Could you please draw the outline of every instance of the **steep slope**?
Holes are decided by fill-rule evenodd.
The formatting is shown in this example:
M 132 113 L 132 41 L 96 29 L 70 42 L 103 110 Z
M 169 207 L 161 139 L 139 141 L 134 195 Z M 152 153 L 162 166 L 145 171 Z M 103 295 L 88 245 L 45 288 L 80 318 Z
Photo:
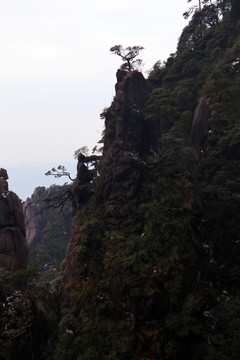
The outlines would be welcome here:
M 201 12 L 196 12 L 180 37 L 176 54 L 172 54 L 164 64 L 156 63 L 147 81 L 136 71 L 117 73 L 116 95 L 110 107 L 104 111 L 105 125 L 103 156 L 95 161 L 95 167 L 88 167 L 86 159 L 79 154 L 78 177 L 73 186 L 74 214 L 71 231 L 71 238 L 63 268 L 65 281 L 63 317 L 59 325 L 59 342 L 56 353 L 57 359 L 109 359 L 190 360 L 239 359 L 240 303 L 239 282 L 239 199 L 240 99 L 239 75 L 240 64 L 239 27 L 240 9 L 239 0 L 207 2 Z
M 173 164 L 163 163 L 160 169 L 154 162 L 158 127 L 150 118 L 146 118 L 144 110 L 150 90 L 149 84 L 139 72 L 117 72 L 116 97 L 105 115 L 105 127 L 103 156 L 97 165 L 92 177 L 87 176 L 81 182 L 83 170 L 89 171 L 83 161 L 78 167 L 78 178 L 73 187 L 73 196 L 78 206 L 72 223 L 71 238 L 64 267 L 66 283 L 64 298 L 65 306 L 75 306 L 77 319 L 73 331 L 78 334 L 79 343 L 72 350 L 73 359 L 75 352 L 86 353 L 92 351 L 94 358 L 140 359 L 144 357 L 155 359 L 162 353 L 174 353 L 181 350 L 186 354 L 188 349 L 184 350 L 186 343 L 191 340 L 190 348 L 195 346 L 195 337 L 188 334 L 189 330 L 198 332 L 199 307 L 203 301 L 199 281 L 199 245 L 197 236 L 193 237 L 190 227 L 194 222 L 191 218 L 191 205 L 194 201 L 193 189 L 187 177 L 183 162 L 178 156 Z M 182 316 L 187 316 L 184 333 L 177 349 L 172 348 L 167 339 L 174 335 L 173 323 L 180 326 Z M 87 192 L 87 179 L 91 179 L 89 183 L 91 191 Z M 191 302 L 187 315 L 183 312 Z M 79 195 L 84 188 L 84 198 Z

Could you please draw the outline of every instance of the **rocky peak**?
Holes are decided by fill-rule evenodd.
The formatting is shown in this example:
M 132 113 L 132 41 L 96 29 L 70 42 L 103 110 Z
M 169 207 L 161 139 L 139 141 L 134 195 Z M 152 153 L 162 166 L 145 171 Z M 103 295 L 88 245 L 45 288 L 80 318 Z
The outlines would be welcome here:
M 79 276 L 79 266 L 71 260 L 80 244 L 84 243 L 84 239 L 79 234 L 79 230 L 90 215 L 101 213 L 100 217 L 104 223 L 105 229 L 115 229 L 128 224 L 130 218 L 129 214 L 135 212 L 140 197 L 139 194 L 145 168 L 144 156 L 145 152 L 145 133 L 146 126 L 144 108 L 150 92 L 150 85 L 140 72 L 136 71 L 126 72 L 118 69 L 117 76 L 117 84 L 115 85 L 116 95 L 111 105 L 104 114 L 105 122 L 104 148 L 102 157 L 98 162 L 95 171 L 87 167 L 84 159 L 78 158 L 78 168 L 77 177 L 72 186 L 75 215 L 72 222 L 71 229 L 71 238 L 67 249 L 66 260 L 66 265 L 64 269 L 65 279 L 71 279 L 72 287 L 78 282 Z M 64 302 L 68 304 L 70 297 L 71 290 L 66 286 L 64 296 Z
M 150 85 L 140 72 L 137 71 L 127 72 L 118 69 L 117 76 L 117 84 L 115 85 L 116 95 L 110 108 L 108 109 L 105 120 L 105 138 L 103 156 L 99 166 L 101 189 L 101 195 L 105 204 L 106 218 L 113 224 L 117 225 L 123 221 L 127 210 L 120 204 L 127 203 L 136 205 L 139 190 L 145 165 L 143 160 L 146 150 L 146 132 L 147 124 L 145 120 L 145 115 L 144 108 L 150 92 Z
M 8 182 L 7 184 L 8 175 L 6 169 L 0 169 L 0 266 L 10 271 L 14 271 L 19 269 L 26 268 L 28 257 L 28 249 L 26 241 L 26 233 L 22 205 L 20 200 L 14 192 L 8 190 Z
M 146 150 L 146 129 L 148 125 L 145 120 L 145 114 L 144 110 L 147 99 L 151 89 L 149 83 L 140 72 L 136 71 L 129 72 L 118 70 L 116 75 L 117 81 L 115 86 L 116 94 L 111 106 L 106 111 L 105 116 L 105 131 L 103 155 L 98 165 L 97 170 L 99 178 L 95 172 L 88 168 L 83 159 L 79 157 L 77 177 L 72 187 L 74 208 L 75 211 L 89 207 L 91 197 L 91 208 L 94 202 L 104 204 L 107 222 L 116 225 L 124 220 L 126 212 L 120 205 L 127 200 L 131 203 L 135 205 L 145 165 L 143 160 Z
M 129 72 L 118 70 L 117 75 L 117 82 L 115 86 L 116 93 L 115 98 L 109 110 L 109 114 L 106 118 L 105 124 L 106 128 L 106 134 L 110 132 L 110 138 L 105 135 L 105 149 L 108 149 L 109 142 L 112 144 L 117 145 L 119 149 L 124 150 L 136 151 L 138 153 L 143 153 L 144 149 L 145 124 L 144 119 L 145 118 L 144 109 L 150 90 L 150 85 L 140 72 L 136 71 Z
M 8 185 L 7 178 L 8 180 L 8 175 L 6 170 L 1 168 L 0 171 L 0 193 L 4 193 L 4 192 L 8 191 Z

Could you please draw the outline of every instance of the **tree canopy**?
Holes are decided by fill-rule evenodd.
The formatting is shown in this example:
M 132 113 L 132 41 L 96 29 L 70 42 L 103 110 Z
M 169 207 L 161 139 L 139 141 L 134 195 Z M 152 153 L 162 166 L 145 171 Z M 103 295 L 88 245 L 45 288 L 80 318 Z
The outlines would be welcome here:
M 116 45 L 110 48 L 110 52 L 117 55 L 121 57 L 124 62 L 121 66 L 120 69 L 130 71 L 134 70 L 139 68 L 142 64 L 143 63 L 141 59 L 135 59 L 139 54 L 140 51 L 144 49 L 142 46 L 136 46 L 124 48 L 123 47 L 122 45 Z

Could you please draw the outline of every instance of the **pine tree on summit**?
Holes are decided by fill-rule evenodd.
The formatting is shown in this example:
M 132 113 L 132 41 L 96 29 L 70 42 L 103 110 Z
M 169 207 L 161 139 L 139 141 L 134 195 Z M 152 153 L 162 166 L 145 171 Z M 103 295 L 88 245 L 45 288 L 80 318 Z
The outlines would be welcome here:
M 142 64 L 143 63 L 141 59 L 138 59 L 134 60 L 139 54 L 140 51 L 144 49 L 142 46 L 136 46 L 130 47 L 130 46 L 124 49 L 121 45 L 116 45 L 110 48 L 110 52 L 117 55 L 121 57 L 124 62 L 121 66 L 120 69 L 122 70 L 131 71 L 139 68 Z

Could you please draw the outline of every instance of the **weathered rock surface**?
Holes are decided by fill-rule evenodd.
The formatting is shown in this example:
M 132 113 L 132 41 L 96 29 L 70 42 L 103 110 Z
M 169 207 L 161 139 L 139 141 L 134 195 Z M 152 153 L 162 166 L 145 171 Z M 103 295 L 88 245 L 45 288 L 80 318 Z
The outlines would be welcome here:
M 199 99 L 198 104 L 195 110 L 194 117 L 193 119 L 191 132 L 188 141 L 188 145 L 194 147 L 198 155 L 200 156 L 201 152 L 201 151 L 205 152 L 205 144 L 208 131 L 208 122 L 210 114 L 209 105 L 209 99 L 205 96 L 204 96 Z
M 73 196 L 74 210 L 78 211 L 85 206 L 95 206 L 89 201 L 94 193 L 97 197 L 92 201 L 104 204 L 105 210 L 105 218 L 108 224 L 115 226 L 124 221 L 126 214 L 126 210 L 121 206 L 127 200 L 136 207 L 137 197 L 145 167 L 142 156 L 146 151 L 146 146 L 147 128 L 149 130 L 149 124 L 146 123 L 144 110 L 151 88 L 148 82 L 139 71 L 135 71 L 129 72 L 118 70 L 116 75 L 117 77 L 117 82 L 115 86 L 116 95 L 112 104 L 107 111 L 105 118 L 105 123 L 106 129 L 104 139 L 104 146 L 103 155 L 97 168 L 99 169 L 99 181 L 96 181 L 96 175 L 86 166 L 84 156 L 81 155 L 78 161 L 78 167 L 77 176 L 72 188 Z M 72 247 L 70 242 L 69 247 L 69 252 Z M 95 181 L 92 180 L 95 175 Z M 74 228 L 75 221 L 72 226 Z
M 123 205 L 127 202 L 133 207 L 137 205 L 141 183 L 145 169 L 144 156 L 147 152 L 146 148 L 147 144 L 147 136 L 149 129 L 149 124 L 146 123 L 144 109 L 151 89 L 149 83 L 139 71 L 127 72 L 118 70 L 117 75 L 117 84 L 115 85 L 116 95 L 114 100 L 106 116 L 105 122 L 106 130 L 103 155 L 100 165 L 100 184 L 102 200 L 105 207 L 106 221 L 117 227 L 125 219 L 127 212 Z
M 169 170 L 163 160 L 160 168 L 152 168 L 151 148 L 155 146 L 150 135 L 154 131 L 153 124 L 147 122 L 144 112 L 150 89 L 148 83 L 140 73 L 117 71 L 116 95 L 110 107 L 104 113 L 105 127 L 103 154 L 95 169 L 95 173 L 88 169 L 83 158 L 79 160 L 77 178 L 73 185 L 73 197 L 76 207 L 71 228 L 71 237 L 67 250 L 64 268 L 65 286 L 63 300 L 63 306 L 70 306 L 76 301 L 87 318 L 114 325 L 124 322 L 124 334 L 137 340 L 132 354 L 126 357 L 138 360 L 143 358 L 156 359 L 156 357 L 149 355 L 155 351 L 151 349 L 152 337 L 144 323 L 152 318 L 156 324 L 156 333 L 161 333 L 161 326 L 165 321 L 172 305 L 180 313 L 184 310 L 184 300 L 187 304 L 189 294 L 194 293 L 199 270 L 197 266 L 199 259 L 198 253 L 199 239 L 195 230 L 195 222 L 191 221 L 190 208 L 193 194 L 188 194 L 184 186 L 176 190 L 170 177 L 162 175 L 160 171 Z M 155 179 L 157 185 L 152 183 L 150 188 L 147 183 L 156 174 L 161 179 Z M 181 172 L 179 163 L 178 173 L 185 181 L 185 170 Z M 104 342 L 108 336 L 102 336 L 102 330 L 98 330 Z M 176 214 L 181 214 L 182 220 L 178 222 Z M 104 303 L 104 314 L 102 315 L 100 308 Z M 181 195 L 181 191 L 185 192 L 187 199 Z M 168 187 L 174 191 L 171 195 Z M 83 336 L 92 336 L 87 332 Z M 173 274 L 177 274 L 177 282 Z M 190 281 L 186 285 L 185 278 Z
M 127 224 L 129 220 L 129 213 L 136 211 L 139 199 L 139 193 L 145 169 L 145 165 L 142 154 L 146 153 L 146 131 L 147 125 L 145 119 L 144 108 L 151 89 L 148 82 L 139 71 L 126 72 L 118 69 L 117 76 L 117 82 L 115 86 L 116 95 L 111 105 L 108 109 L 105 115 L 105 129 L 103 155 L 97 165 L 94 173 L 86 167 L 84 158 L 79 158 L 77 177 L 72 186 L 75 215 L 72 222 L 71 229 L 71 238 L 67 248 L 66 259 L 65 276 L 72 284 L 70 293 L 79 279 L 79 268 L 71 259 L 79 244 L 79 229 L 84 222 L 88 213 L 92 215 L 96 209 L 96 215 L 100 208 L 101 215 L 104 220 L 106 229 L 114 229 Z M 70 294 L 66 285 L 64 297 L 64 303 L 70 302 Z
M 116 94 L 115 98 L 109 110 L 114 114 L 114 123 L 110 124 L 111 120 L 107 116 L 105 124 L 107 129 L 111 128 L 114 136 L 110 136 L 111 144 L 112 145 L 117 143 L 120 150 L 136 151 L 141 154 L 144 152 L 145 137 L 146 133 L 145 134 L 146 127 L 144 110 L 147 99 L 150 92 L 150 85 L 140 72 L 136 71 L 132 72 L 126 72 L 118 69 L 117 76 L 117 82 L 115 86 Z M 105 149 L 107 149 L 109 144 L 106 135 L 105 142 Z
M 63 201 L 68 198 L 69 185 L 58 186 L 53 184 L 50 188 L 41 187 L 37 187 L 31 197 L 26 200 L 23 207 L 26 226 L 26 239 L 29 246 L 29 265 L 45 270 L 50 267 L 54 267 L 58 268 L 65 255 L 65 251 L 69 238 L 69 230 L 71 219 L 71 201 Z M 48 203 L 45 199 L 52 199 L 57 202 L 55 203 L 56 207 L 48 207 Z
M 14 192 L 8 190 L 8 186 L 7 181 L 8 177 L 5 169 L 0 169 L 0 267 L 10 271 L 14 271 L 19 269 L 26 268 L 28 260 L 28 249 L 26 239 L 26 233 L 22 205 L 20 200 Z
M 43 204 L 39 201 L 41 198 L 41 196 L 45 190 L 45 187 L 37 187 L 34 192 L 32 196 L 26 200 L 23 207 L 26 226 L 26 237 L 28 245 L 38 242 L 41 236 L 42 225 L 44 216 L 44 214 L 47 211 L 43 209 Z

